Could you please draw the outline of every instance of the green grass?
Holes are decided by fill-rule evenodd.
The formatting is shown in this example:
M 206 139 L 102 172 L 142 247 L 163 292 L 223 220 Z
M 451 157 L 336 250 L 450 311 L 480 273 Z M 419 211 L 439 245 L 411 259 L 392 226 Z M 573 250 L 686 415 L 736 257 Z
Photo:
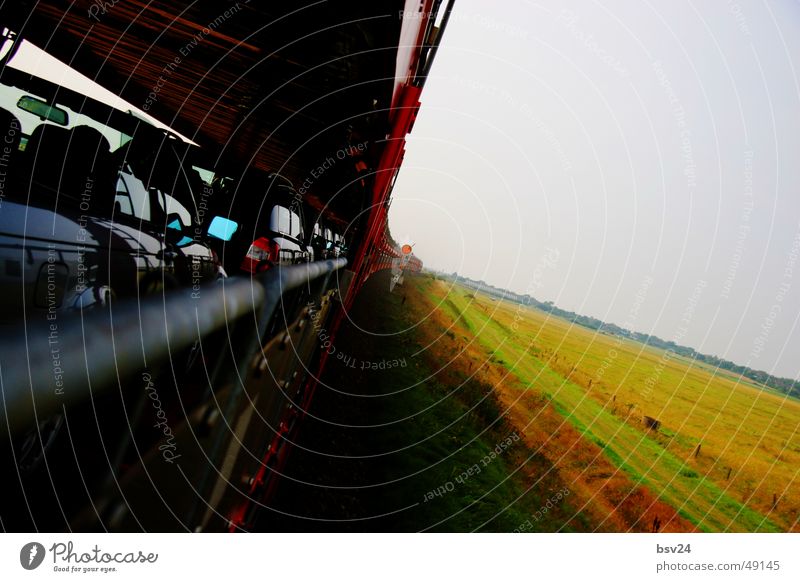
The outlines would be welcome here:
M 472 332 L 495 364 L 505 366 L 527 385 L 527 390 L 548 395 L 561 416 L 602 448 L 602 454 L 633 480 L 645 486 L 702 531 L 779 531 L 791 526 L 797 507 L 797 486 L 783 496 L 784 514 L 769 514 L 771 494 L 796 475 L 797 465 L 780 462 L 768 454 L 778 440 L 790 441 L 796 433 L 798 407 L 783 411 L 784 399 L 733 382 L 728 375 L 711 376 L 707 367 L 694 367 L 676 359 L 668 362 L 658 377 L 657 387 L 645 396 L 641 387 L 660 362 L 663 352 L 573 326 L 537 310 L 525 309 L 515 331 L 513 323 L 520 312 L 516 305 L 470 298 L 458 287 L 443 297 L 444 286 L 422 283 L 419 288 L 451 318 Z M 643 429 L 640 419 L 643 411 L 662 420 L 665 429 L 659 435 Z M 727 467 L 736 467 L 739 478 L 731 484 L 721 479 Z M 768 432 L 766 448 L 751 446 L 761 430 Z M 601 376 L 596 373 L 613 348 L 617 355 Z M 704 452 L 695 461 L 691 450 L 702 441 Z M 612 395 L 619 401 L 615 414 L 611 399 Z M 783 447 L 786 457 L 795 452 L 791 447 Z M 757 491 L 751 490 L 761 476 L 763 480 Z M 589 379 L 593 379 L 592 390 L 587 389 Z M 626 410 L 636 411 L 629 419 Z
M 403 423 L 402 441 L 420 443 L 394 456 L 389 477 L 414 475 L 390 494 L 394 497 L 387 506 L 400 506 L 410 500 L 420 502 L 414 511 L 405 512 L 400 530 L 418 530 L 422 524 L 434 531 L 489 531 L 508 532 L 516 529 L 547 501 L 534 490 L 525 495 L 521 472 L 511 475 L 517 467 L 516 462 L 530 454 L 521 442 L 516 443 L 505 453 L 483 467 L 481 460 L 492 451 L 498 442 L 509 436 L 512 429 L 502 423 L 486 431 L 487 424 L 500 417 L 498 405 L 491 395 L 479 405 L 475 405 L 489 388 L 473 382 L 455 392 L 452 385 L 445 386 L 434 380 L 394 401 L 393 413 L 399 417 L 414 415 L 414 420 Z M 566 503 L 559 512 L 553 512 L 536 524 L 542 531 L 554 531 L 562 527 L 573 511 Z M 406 368 L 394 381 L 406 386 L 420 380 L 420 370 L 409 373 Z M 478 463 L 480 472 L 457 483 L 454 479 Z M 430 498 L 429 493 L 449 484 L 453 484 L 452 491 Z M 389 448 L 399 443 L 386 441 L 385 446 Z
M 391 359 L 407 357 L 409 365 L 381 376 L 381 392 L 394 394 L 385 406 L 376 406 L 370 421 L 377 424 L 407 419 L 394 426 L 398 428 L 374 432 L 375 450 L 398 451 L 387 457 L 381 468 L 381 481 L 392 484 L 381 489 L 379 507 L 409 508 L 397 514 L 394 527 L 399 531 L 428 530 L 446 532 L 486 531 L 509 532 L 519 527 L 546 503 L 551 490 L 562 486 L 544 458 L 531 454 L 521 439 L 484 466 L 480 461 L 515 430 L 502 419 L 502 410 L 491 387 L 450 369 L 446 371 L 447 377 L 437 378 L 433 373 L 451 354 L 438 352 L 435 346 L 416 359 L 407 356 L 415 350 L 417 339 L 398 332 L 408 327 L 407 314 L 388 301 L 383 305 L 391 317 L 381 318 L 380 336 L 372 338 L 359 352 L 364 359 Z M 539 531 L 574 530 L 586 531 L 592 528 L 565 499 L 560 505 L 537 522 L 536 527 Z M 527 491 L 530 484 L 525 475 L 525 468 L 533 468 L 539 473 L 549 475 L 540 485 Z M 481 470 L 458 483 L 455 479 L 477 464 Z M 451 489 L 439 495 L 428 494 L 443 487 Z

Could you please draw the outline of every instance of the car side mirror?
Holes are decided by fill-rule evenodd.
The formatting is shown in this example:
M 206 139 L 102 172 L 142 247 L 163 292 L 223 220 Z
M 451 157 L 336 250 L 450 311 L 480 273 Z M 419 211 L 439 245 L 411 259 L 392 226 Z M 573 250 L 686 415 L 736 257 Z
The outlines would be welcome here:
M 221 216 L 215 216 L 212 220 L 207 230 L 208 236 L 229 242 L 239 226 L 236 222 Z

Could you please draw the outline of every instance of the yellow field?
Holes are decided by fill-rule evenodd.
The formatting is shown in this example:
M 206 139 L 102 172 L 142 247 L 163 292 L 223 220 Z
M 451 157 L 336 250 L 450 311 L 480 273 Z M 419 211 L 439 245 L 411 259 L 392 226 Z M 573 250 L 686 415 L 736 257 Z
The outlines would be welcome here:
M 584 328 L 538 310 L 497 300 L 447 282 L 419 276 L 408 283 L 423 304 L 418 310 L 436 320 L 440 334 L 431 341 L 451 342 L 462 358 L 479 362 L 470 372 L 492 381 L 512 416 L 534 445 L 550 456 L 586 498 L 584 511 L 602 516 L 599 529 L 648 531 L 652 518 L 659 517 L 661 531 L 800 531 L 800 402 L 737 380 L 729 373 L 635 342 Z M 661 422 L 658 430 L 648 429 L 642 421 L 645 415 Z

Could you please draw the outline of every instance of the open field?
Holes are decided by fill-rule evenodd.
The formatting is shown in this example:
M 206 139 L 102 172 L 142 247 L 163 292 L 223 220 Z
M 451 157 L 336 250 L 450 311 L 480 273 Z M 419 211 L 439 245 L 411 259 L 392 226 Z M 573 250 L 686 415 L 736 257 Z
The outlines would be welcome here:
M 493 385 L 513 424 L 523 431 L 529 445 L 546 456 L 582 501 L 578 509 L 591 515 L 598 529 L 648 531 L 657 517 L 661 531 L 800 531 L 800 402 L 737 380 L 733 375 L 644 345 L 577 326 L 538 310 L 497 300 L 431 277 L 407 279 L 406 290 L 415 296 L 417 315 L 429 318 L 430 346 L 436 352 L 446 345 L 453 357 L 449 365 L 465 368 L 471 376 Z M 643 422 L 644 415 L 661 421 L 658 430 L 648 429 Z

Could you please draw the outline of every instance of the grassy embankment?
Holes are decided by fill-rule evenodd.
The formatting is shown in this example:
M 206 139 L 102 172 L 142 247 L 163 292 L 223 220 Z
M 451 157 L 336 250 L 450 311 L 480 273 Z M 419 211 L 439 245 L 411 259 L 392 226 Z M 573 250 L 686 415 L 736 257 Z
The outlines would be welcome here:
M 597 522 L 599 529 L 648 531 L 655 516 L 662 522 L 662 531 L 797 531 L 800 512 L 800 438 L 798 434 L 800 403 L 712 369 L 637 343 L 582 328 L 538 310 L 503 302 L 427 277 L 417 277 L 406 284 L 419 303 L 417 317 L 427 317 L 432 352 L 438 352 L 448 343 L 454 356 L 450 366 L 466 365 L 475 378 L 491 385 L 510 414 L 511 422 L 525 432 L 529 445 L 552 462 L 561 479 L 566 480 L 584 502 L 578 507 Z M 662 421 L 659 431 L 648 430 L 641 421 L 644 414 Z
M 334 343 L 333 353 L 291 456 L 272 511 L 264 511 L 257 528 L 274 531 L 512 531 L 522 528 L 532 531 L 593 531 L 600 518 L 579 510 L 579 498 L 570 490 L 559 496 L 568 484 L 545 455 L 533 452 L 521 438 L 521 433 L 503 413 L 504 408 L 490 384 L 471 376 L 465 359 L 442 367 L 453 351 L 447 343 L 420 350 L 436 330 L 425 326 L 414 326 L 424 301 L 409 283 L 387 294 L 388 278 L 379 273 L 369 280 Z

